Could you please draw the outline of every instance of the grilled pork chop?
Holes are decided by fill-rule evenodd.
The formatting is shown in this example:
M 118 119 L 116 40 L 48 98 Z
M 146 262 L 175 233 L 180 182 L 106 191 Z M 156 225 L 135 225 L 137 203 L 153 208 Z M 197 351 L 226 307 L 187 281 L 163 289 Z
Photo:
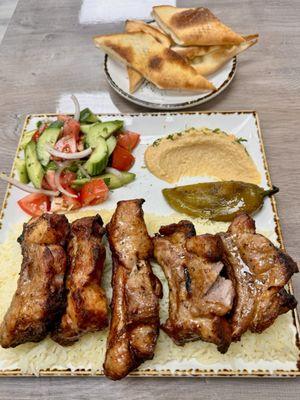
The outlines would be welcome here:
M 64 286 L 64 278 L 66 267 L 66 255 L 63 247 L 69 233 L 69 223 L 65 216 L 53 214 L 45 214 L 40 217 L 31 219 L 24 227 L 22 235 L 18 240 L 21 244 L 23 259 L 20 275 L 14 296 L 0 328 L 0 341 L 2 348 L 13 347 L 26 342 L 37 342 L 44 339 L 60 318 L 65 303 Z
M 83 333 L 98 331 L 104 328 L 108 323 L 108 314 L 106 297 L 104 291 L 100 285 L 105 259 L 105 248 L 101 241 L 105 231 L 101 217 L 98 215 L 94 217 L 88 217 L 79 219 L 73 222 L 71 226 L 71 235 L 68 247 L 69 270 L 67 274 L 66 287 L 68 292 L 67 299 L 67 307 L 59 326 L 52 336 L 53 339 L 62 345 L 70 345 L 77 341 Z
M 120 201 L 107 229 L 108 237 L 113 259 L 113 275 L 112 279 L 113 293 L 111 308 L 112 316 L 107 344 L 107 350 L 104 365 L 105 375 L 114 380 L 123 378 L 131 371 L 136 368 L 145 360 L 153 357 L 159 330 L 159 298 L 162 294 L 161 285 L 159 281 L 153 273 L 149 261 L 153 251 L 152 243 L 147 231 L 143 217 L 143 212 L 141 207 L 143 200 Z
M 187 342 L 199 339 L 216 344 L 220 352 L 226 352 L 230 343 L 231 333 L 230 328 L 224 316 L 231 310 L 234 294 L 232 283 L 219 275 L 224 266 L 221 261 L 222 253 L 222 242 L 218 236 L 210 235 L 195 236 L 195 230 L 193 224 L 188 221 L 180 221 L 179 223 L 161 227 L 159 232 L 153 240 L 154 246 L 154 254 L 158 262 L 162 267 L 170 288 L 169 297 L 169 317 L 161 328 L 171 337 L 176 344 L 181 345 Z
M 297 302 L 294 297 L 285 290 L 284 287 L 295 272 L 298 272 L 297 264 L 284 252 L 277 248 L 266 238 L 259 234 L 255 233 L 255 222 L 248 214 L 241 214 L 234 219 L 226 233 L 220 234 L 224 249 L 224 261 L 228 274 L 234 285 L 236 292 L 235 302 L 231 318 L 232 332 L 232 340 L 236 341 L 240 340 L 242 334 L 248 330 L 252 332 L 261 332 L 271 325 L 278 316 L 296 307 Z

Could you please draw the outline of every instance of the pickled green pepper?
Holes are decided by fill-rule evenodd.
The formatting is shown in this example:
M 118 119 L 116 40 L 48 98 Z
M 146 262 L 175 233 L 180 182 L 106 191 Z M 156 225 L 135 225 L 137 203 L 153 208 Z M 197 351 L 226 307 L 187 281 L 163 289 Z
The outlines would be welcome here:
M 237 181 L 223 181 L 219 182 L 211 182 L 180 186 L 174 188 L 162 190 L 163 194 L 169 205 L 177 211 L 191 216 L 196 218 L 198 217 L 218 221 L 232 221 L 235 217 L 242 212 L 251 214 L 261 208 L 265 197 L 273 195 L 280 190 L 276 187 L 271 188 L 273 189 L 266 190 L 254 184 Z

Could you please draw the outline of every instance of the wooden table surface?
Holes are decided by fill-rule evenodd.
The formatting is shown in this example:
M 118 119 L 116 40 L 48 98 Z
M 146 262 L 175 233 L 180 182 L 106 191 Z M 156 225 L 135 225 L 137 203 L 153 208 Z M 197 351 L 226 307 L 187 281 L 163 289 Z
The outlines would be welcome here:
M 122 31 L 124 18 L 133 16 L 145 19 L 155 1 L 123 0 L 83 0 L 63 0 L 40 1 L 36 0 L 19 0 L 17 7 L 0 48 L 0 170 L 9 171 L 11 166 L 24 117 L 28 113 L 54 112 L 59 108 L 66 112 L 68 95 L 75 93 L 98 111 L 142 112 L 148 111 L 124 101 L 110 89 L 105 79 L 102 66 L 103 56 L 100 51 L 94 48 L 91 38 L 97 34 Z M 299 176 L 300 126 L 300 4 L 298 0 L 283 1 L 239 0 L 201 1 L 201 6 L 208 6 L 227 23 L 238 31 L 245 33 L 260 33 L 260 43 L 239 58 L 238 70 L 234 81 L 226 91 L 214 100 L 195 109 L 202 110 L 257 110 L 259 114 L 273 183 L 280 187 L 280 193 L 276 196 L 287 250 L 296 260 L 300 260 L 300 207 L 299 203 L 300 193 Z M 0 383 L 0 399 L 26 399 L 37 397 L 41 399 L 94 399 L 98 398 L 113 399 L 199 399 L 256 399 L 275 398 L 300 399 L 300 380 L 250 379 L 139 379 L 130 378 L 116 383 L 103 378 L 1 378 Z M 297 295 L 300 300 L 300 276 L 296 276 L 293 280 Z M 5 185 L 0 182 L 0 196 L 3 200 Z M 97 13 L 88 6 L 94 4 L 101 11 Z M 200 2 L 186 1 L 182 3 L 192 6 Z

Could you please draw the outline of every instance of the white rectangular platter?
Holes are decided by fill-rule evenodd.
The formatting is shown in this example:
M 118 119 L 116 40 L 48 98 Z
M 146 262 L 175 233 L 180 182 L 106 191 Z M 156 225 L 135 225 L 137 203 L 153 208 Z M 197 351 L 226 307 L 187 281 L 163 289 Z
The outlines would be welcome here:
M 127 129 L 141 134 L 141 142 L 134 152 L 136 161 L 131 171 L 136 174 L 137 179 L 129 185 L 113 191 L 106 202 L 98 206 L 94 206 L 92 210 L 101 214 L 101 210 L 114 210 L 117 201 L 138 198 L 146 199 L 143 207 L 145 214 L 155 214 L 165 219 L 174 212 L 168 205 L 162 196 L 161 188 L 174 186 L 160 180 L 151 174 L 145 166 L 143 157 L 146 147 L 159 137 L 192 128 L 207 127 L 211 129 L 219 128 L 224 131 L 246 139 L 245 146 L 249 154 L 254 161 L 262 177 L 261 186 L 265 188 L 271 187 L 271 183 L 258 120 L 257 112 L 249 111 L 237 111 L 233 112 L 194 112 L 172 113 L 118 114 L 109 114 L 101 115 L 101 120 L 123 119 Z M 298 342 L 300 329 L 298 316 L 296 311 L 292 311 L 286 316 L 278 317 L 277 327 L 269 328 L 279 332 L 279 336 L 274 337 L 273 343 L 266 344 L 269 353 L 274 351 L 274 357 L 265 357 L 266 352 L 258 353 L 256 357 L 245 357 L 245 348 L 249 348 L 252 339 L 254 352 L 257 343 L 270 339 L 272 330 L 266 335 L 249 334 L 243 350 L 243 338 L 241 343 L 232 345 L 236 347 L 231 356 L 220 356 L 210 358 L 208 353 L 213 350 L 210 345 L 197 342 L 181 347 L 176 359 L 177 349 L 173 349 L 166 357 L 160 357 L 144 364 L 130 376 L 144 377 L 149 376 L 199 376 L 211 376 L 215 377 L 234 376 L 254 377 L 265 376 L 276 377 L 295 376 L 300 375 Z M 25 222 L 29 219 L 18 207 L 16 203 L 25 193 L 14 187 L 8 187 L 1 214 L 0 244 L 6 241 L 12 226 Z M 267 198 L 262 209 L 255 216 L 257 230 L 268 236 L 275 244 L 283 246 L 278 216 L 274 198 Z M 35 373 L 41 375 L 102 375 L 101 367 L 95 368 L 84 365 L 73 366 L 67 363 L 65 365 L 43 366 Z M 0 351 L 0 375 L 31 375 L 19 366 L 17 360 L 8 367 L 2 355 L 4 350 Z M 37 121 L 45 117 L 45 115 L 29 115 L 25 121 L 22 134 L 28 130 L 34 129 Z M 191 179 L 187 179 L 179 183 L 191 183 L 208 180 L 206 176 Z M 292 342 L 286 344 L 280 335 L 281 327 L 289 332 L 286 339 Z M 164 346 L 176 346 L 166 340 L 158 345 L 158 351 L 165 351 Z M 281 357 L 276 357 L 279 341 L 282 348 Z M 45 114 L 50 119 L 55 118 L 55 114 Z M 200 356 L 193 356 L 193 348 Z M 16 155 L 22 157 L 18 147 Z M 15 173 L 14 165 L 11 173 L 13 177 Z M 205 363 L 201 361 L 201 353 L 205 359 Z M 5 260 L 0 259 L 0 268 Z M 10 353 L 19 350 L 9 349 Z M 288 290 L 293 291 L 290 284 Z

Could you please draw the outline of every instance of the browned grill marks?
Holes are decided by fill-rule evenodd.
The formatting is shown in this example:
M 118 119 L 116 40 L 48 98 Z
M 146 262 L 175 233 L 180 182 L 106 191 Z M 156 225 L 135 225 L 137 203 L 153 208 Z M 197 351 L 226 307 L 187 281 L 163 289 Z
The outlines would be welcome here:
M 160 70 L 162 66 L 163 62 L 163 60 L 162 58 L 158 56 L 153 56 L 149 61 L 148 65 L 150 69 L 155 70 Z
M 108 42 L 107 45 L 108 46 L 119 55 L 123 58 L 129 63 L 131 62 L 133 57 L 132 54 L 132 49 L 129 47 L 124 46 L 122 47 Z
M 195 26 L 199 24 L 204 24 L 213 21 L 218 21 L 218 19 L 215 15 L 211 13 L 211 11 L 206 8 L 195 8 L 197 9 L 192 9 L 184 11 L 181 12 L 173 15 L 170 21 L 172 25 L 179 28 L 183 28 Z

